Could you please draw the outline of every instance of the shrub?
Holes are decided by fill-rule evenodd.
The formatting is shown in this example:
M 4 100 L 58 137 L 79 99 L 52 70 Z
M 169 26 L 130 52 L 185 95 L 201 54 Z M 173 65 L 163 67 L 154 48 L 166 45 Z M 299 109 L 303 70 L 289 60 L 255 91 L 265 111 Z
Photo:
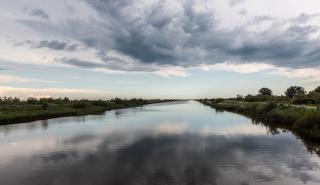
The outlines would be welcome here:
M 320 130 L 320 113 L 316 111 L 308 111 L 295 123 L 294 128 L 301 129 L 316 130 Z
M 34 98 L 31 97 L 27 99 L 27 103 L 32 104 L 37 104 L 38 100 L 35 98 Z
M 46 110 L 47 108 L 48 110 L 49 104 L 47 102 L 43 102 L 41 106 L 41 108 Z
M 87 108 L 87 104 L 83 102 L 78 102 L 73 104 L 73 108 L 78 109 L 82 109 Z
M 294 99 L 292 103 L 295 104 L 315 104 L 316 102 L 316 100 L 312 98 L 304 97 L 298 97 L 300 98 L 296 98 L 295 101 Z
M 92 104 L 96 106 L 100 106 L 105 107 L 109 105 L 109 103 L 105 101 L 101 100 L 95 100 L 97 101 L 93 101 Z
M 277 106 L 278 105 L 274 102 L 267 102 L 263 107 L 261 111 L 264 112 L 270 112 L 274 110 Z
M 214 99 L 214 103 L 219 103 L 224 101 L 224 99 L 222 98 L 216 98 L 218 99 Z
M 255 96 L 250 94 L 246 96 L 245 97 L 245 101 L 250 102 L 255 102 L 256 100 Z

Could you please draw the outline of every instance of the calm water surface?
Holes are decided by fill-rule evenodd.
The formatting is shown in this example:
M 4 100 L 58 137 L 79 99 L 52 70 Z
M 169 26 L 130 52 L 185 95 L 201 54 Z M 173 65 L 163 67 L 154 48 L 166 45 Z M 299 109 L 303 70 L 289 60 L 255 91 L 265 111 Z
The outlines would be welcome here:
M 206 185 L 213 184 L 222 185 L 277 184 L 285 185 L 308 184 L 320 184 L 320 158 L 316 155 L 309 153 L 303 143 L 290 133 L 270 134 L 265 126 L 252 124 L 250 119 L 231 113 L 218 113 L 213 109 L 194 101 L 181 102 L 150 105 L 144 107 L 111 111 L 101 115 L 53 119 L 24 124 L 5 126 L 0 127 L 0 185 L 7 185 Z

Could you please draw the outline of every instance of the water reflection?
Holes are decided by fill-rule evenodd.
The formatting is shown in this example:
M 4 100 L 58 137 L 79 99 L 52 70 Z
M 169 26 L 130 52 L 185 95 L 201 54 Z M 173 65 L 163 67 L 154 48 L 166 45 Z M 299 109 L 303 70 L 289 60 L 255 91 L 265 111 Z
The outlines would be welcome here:
M 48 120 L 47 130 L 40 129 L 42 124 L 35 123 L 33 134 L 24 129 L 24 125 L 12 128 L 10 135 L 1 134 L 0 174 L 1 184 L 9 185 L 24 184 L 40 185 L 45 184 L 54 184 L 65 185 L 69 184 L 86 185 L 96 184 L 100 185 L 165 185 L 234 184 L 244 185 L 249 184 L 320 184 L 319 166 L 320 162 L 318 157 L 309 153 L 301 142 L 289 133 L 280 132 L 276 135 L 268 134 L 267 129 L 261 125 L 250 124 L 250 120 L 238 115 L 227 113 L 215 115 L 213 110 L 206 108 L 195 102 L 184 102 L 184 103 L 155 106 L 149 106 L 142 109 L 127 109 L 124 114 L 117 114 L 116 111 L 108 113 L 98 119 L 94 117 L 86 117 L 85 122 L 73 122 L 69 120 L 64 123 L 56 120 Z

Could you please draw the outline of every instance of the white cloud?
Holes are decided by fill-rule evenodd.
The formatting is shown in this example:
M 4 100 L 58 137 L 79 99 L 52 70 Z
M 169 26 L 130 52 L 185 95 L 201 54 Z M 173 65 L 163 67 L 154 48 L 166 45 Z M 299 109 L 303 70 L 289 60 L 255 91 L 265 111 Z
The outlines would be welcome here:
M 259 72 L 264 71 L 268 72 L 270 74 L 274 74 L 283 76 L 291 78 L 295 78 L 306 79 L 310 81 L 320 81 L 320 67 L 295 69 L 283 67 L 279 67 L 272 65 L 264 63 L 239 63 L 226 62 L 222 63 L 219 63 L 210 65 L 204 64 L 200 65 L 199 68 L 206 71 L 217 70 L 225 71 L 229 71 L 243 74 L 247 74 Z
M 204 64 L 200 65 L 200 69 L 207 71 L 214 70 L 230 71 L 234 72 L 241 73 L 245 74 L 258 72 L 274 68 L 272 65 L 263 63 L 237 63 L 229 62 L 225 62 L 223 63 L 219 63 L 210 65 L 206 64 Z
M 170 122 L 164 122 L 162 123 L 155 129 L 157 133 L 166 134 L 180 134 L 184 133 L 188 130 L 189 126 L 189 123 L 185 121 L 181 121 L 183 122 L 178 122 L 174 123 Z
M 23 88 L 4 86 L 0 86 L 0 97 L 6 96 L 15 97 L 27 98 L 30 97 L 38 97 L 36 98 L 43 97 L 64 97 L 66 96 L 72 98 L 103 98 L 112 94 L 105 92 L 103 92 L 98 90 L 90 89 L 79 89 L 59 88 Z
M 144 84 L 144 82 L 136 81 L 120 81 L 122 80 L 114 82 L 117 84 L 126 85 L 140 85 Z
M 0 75 L 0 83 L 6 83 L 10 82 L 21 83 L 33 82 L 44 83 L 59 83 L 56 81 L 45 80 L 30 78 L 26 78 L 20 77 L 9 75 Z
M 303 78 L 307 79 L 311 81 L 320 81 L 320 68 L 318 67 L 314 68 L 305 68 L 299 69 L 281 68 L 276 68 L 275 73 L 278 74 L 288 77 L 295 78 Z
M 186 77 L 190 75 L 188 74 L 186 69 L 182 67 L 175 66 L 173 67 L 169 67 L 160 69 L 154 72 L 151 73 L 165 77 L 175 76 L 182 77 Z
M 233 135 L 265 135 L 267 131 L 265 127 L 260 125 L 253 126 L 247 123 L 242 123 L 226 128 L 220 128 L 204 127 L 201 131 L 202 134 L 206 136 L 212 135 L 214 134 Z

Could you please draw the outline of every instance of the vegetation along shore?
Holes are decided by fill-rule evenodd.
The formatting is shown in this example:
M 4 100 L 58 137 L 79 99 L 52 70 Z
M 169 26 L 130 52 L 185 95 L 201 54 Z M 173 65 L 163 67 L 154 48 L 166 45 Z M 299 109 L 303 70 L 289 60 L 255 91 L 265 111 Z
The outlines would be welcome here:
M 98 114 L 110 110 L 133 107 L 136 107 L 148 104 L 167 102 L 176 100 L 167 100 L 153 99 L 149 100 L 139 99 L 123 99 L 117 98 L 109 100 L 70 100 L 67 98 L 60 99 L 62 98 L 55 99 L 51 98 L 42 98 L 40 99 L 30 98 L 26 100 L 21 100 L 18 98 L 10 98 L 4 97 L 0 99 L 0 125 L 12 124 L 33 121 L 52 118 L 71 116 L 78 116 L 92 114 Z
M 204 104 L 212 107 L 219 111 L 224 111 L 224 110 L 241 114 L 249 117 L 256 121 L 261 122 L 267 125 L 274 124 L 278 125 L 283 128 L 287 128 L 299 136 L 312 141 L 320 142 L 320 87 L 308 93 L 304 89 L 303 87 L 296 86 L 292 86 L 287 89 L 284 96 L 277 96 L 273 95 L 271 90 L 267 88 L 261 88 L 257 95 L 251 95 L 243 96 L 239 95 L 235 98 L 221 99 L 223 98 L 209 99 L 204 99 L 198 100 Z

